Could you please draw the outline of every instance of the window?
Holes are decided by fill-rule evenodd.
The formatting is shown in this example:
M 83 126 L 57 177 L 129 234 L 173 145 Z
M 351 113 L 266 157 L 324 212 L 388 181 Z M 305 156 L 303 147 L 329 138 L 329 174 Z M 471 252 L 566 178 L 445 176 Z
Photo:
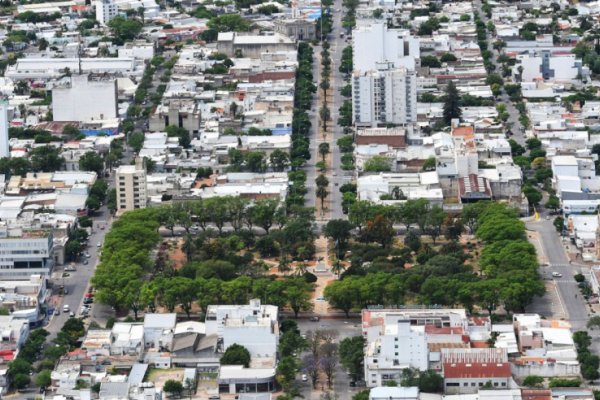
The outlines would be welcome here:
M 448 387 L 458 387 L 459 385 L 459 383 L 455 382 L 447 382 L 446 385 Z

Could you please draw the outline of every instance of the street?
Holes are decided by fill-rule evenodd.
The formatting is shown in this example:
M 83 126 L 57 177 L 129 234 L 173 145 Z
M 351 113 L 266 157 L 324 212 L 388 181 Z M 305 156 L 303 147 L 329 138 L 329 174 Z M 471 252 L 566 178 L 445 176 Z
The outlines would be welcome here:
M 338 343 L 345 338 L 354 336 L 361 335 L 361 323 L 360 319 L 348 319 L 340 318 L 332 319 L 326 318 L 314 323 L 308 319 L 296 320 L 302 335 L 308 331 L 323 330 L 332 330 L 338 333 L 338 337 L 334 341 Z M 330 391 L 334 393 L 339 400 L 347 400 L 351 399 L 353 395 L 365 388 L 355 388 L 350 386 L 350 379 L 343 366 L 338 363 L 333 383 L 333 387 Z M 318 400 L 323 392 L 322 388 L 327 386 L 324 379 L 320 379 L 317 386 L 317 389 L 313 391 L 310 382 L 301 382 L 298 378 L 298 383 L 300 386 L 301 393 L 305 400 Z M 305 354 L 309 354 L 309 352 L 304 352 L 298 356 L 300 361 Z
M 537 232 L 539 236 L 544 255 L 548 260 L 549 266 L 540 268 L 540 274 L 546 278 L 551 279 L 551 272 L 557 272 L 563 275 L 561 278 L 556 278 L 557 288 L 560 298 L 560 305 L 563 307 L 566 314 L 566 318 L 572 325 L 574 331 L 584 329 L 588 319 L 588 306 L 582 296 L 573 276 L 581 271 L 581 268 L 570 264 L 559 235 L 556 231 L 551 220 L 542 219 L 536 222 L 531 222 L 527 223 L 527 228 Z

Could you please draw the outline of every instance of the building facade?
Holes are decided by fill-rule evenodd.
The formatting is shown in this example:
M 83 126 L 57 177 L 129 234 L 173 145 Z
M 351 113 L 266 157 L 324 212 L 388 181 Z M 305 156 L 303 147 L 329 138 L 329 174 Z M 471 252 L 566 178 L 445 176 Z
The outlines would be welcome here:
M 96 12 L 96 20 L 104 26 L 113 18 L 118 15 L 118 8 L 116 4 L 111 0 L 99 0 L 95 2 Z
M 142 159 L 137 157 L 134 165 L 124 165 L 119 167 L 116 173 L 117 191 L 117 211 L 122 212 L 146 207 L 147 203 L 147 190 L 146 171 Z
M 51 230 L 37 229 L 30 229 L 3 227 L 0 230 L 0 280 L 23 280 L 28 279 L 32 275 L 48 276 L 51 272 L 54 264 L 52 259 L 53 243 L 53 236 Z
M 355 72 L 352 82 L 352 101 L 354 121 L 357 126 L 376 127 L 381 124 L 407 125 L 417 122 L 417 107 L 416 76 L 415 72 L 404 68 L 394 68 L 388 63 L 378 64 L 378 69 L 365 72 Z

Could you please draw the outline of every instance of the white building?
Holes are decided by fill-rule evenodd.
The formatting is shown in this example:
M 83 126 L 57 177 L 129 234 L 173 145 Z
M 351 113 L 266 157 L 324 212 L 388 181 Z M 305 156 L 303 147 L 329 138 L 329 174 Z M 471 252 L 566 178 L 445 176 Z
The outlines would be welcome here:
M 358 71 L 367 71 L 375 69 L 378 63 L 391 63 L 394 68 L 404 67 L 410 70 L 414 70 L 416 64 L 415 59 L 420 57 L 419 44 L 419 39 L 411 36 L 409 30 L 388 29 L 386 24 L 382 23 L 376 23 L 371 25 L 359 27 L 353 31 L 353 68 Z
M 580 76 L 586 76 L 589 72 L 587 68 L 583 68 L 581 60 L 576 58 L 574 54 L 561 50 L 561 52 L 542 51 L 536 55 L 522 54 L 517 56 L 517 64 L 513 69 L 513 74 L 516 76 L 520 75 L 519 67 L 522 67 L 521 81 L 528 82 L 539 80 L 557 82 L 571 82 L 575 80 Z
M 429 369 L 429 362 L 431 357 L 428 346 L 428 336 L 427 329 L 452 329 L 462 332 L 468 329 L 468 322 L 465 309 L 446 309 L 409 308 L 405 309 L 367 309 L 362 311 L 362 331 L 366 340 L 365 361 L 365 380 L 368 387 L 384 386 L 387 381 L 394 380 L 400 382 L 402 370 L 409 367 L 425 370 Z
M 264 366 L 272 367 L 276 359 L 277 344 L 279 339 L 278 316 L 278 307 L 270 305 L 261 305 L 260 300 L 254 299 L 247 305 L 212 305 L 208 307 L 205 322 L 206 335 L 217 334 L 223 341 L 223 350 L 236 343 L 245 347 L 250 353 L 253 364 L 260 362 Z
M 8 129 L 9 122 L 8 119 L 8 104 L 5 100 L 0 103 L 0 158 L 9 157 L 10 153 Z
M 416 76 L 415 72 L 406 68 L 393 68 L 391 63 L 381 63 L 376 66 L 377 70 L 363 70 L 354 73 L 352 84 L 352 100 L 354 121 L 356 125 L 375 127 L 379 124 L 388 124 L 405 125 L 417 122 L 417 107 Z
M 429 354 L 424 326 L 412 326 L 410 320 L 402 320 L 392 324 L 386 324 L 383 334 L 374 341 L 368 343 L 365 355 L 365 380 L 368 387 L 384 386 L 388 380 L 400 381 L 403 369 L 414 368 L 423 371 L 428 369 Z
M 143 329 L 144 335 L 144 346 L 147 348 L 161 349 L 162 348 L 169 349 L 171 348 L 176 322 L 176 313 L 171 313 L 167 314 L 145 314 Z
M 118 168 L 116 173 L 117 191 L 117 208 L 118 212 L 122 212 L 140 208 L 145 208 L 147 204 L 147 190 L 146 171 L 142 160 L 138 156 L 135 161 L 135 165 L 123 165 Z
M 39 58 L 30 57 L 18 59 L 16 63 L 8 67 L 4 76 L 14 80 L 26 79 L 43 80 L 48 80 L 58 78 L 64 75 L 66 71 L 87 73 L 112 74 L 120 74 L 124 76 L 142 76 L 144 69 L 143 63 L 136 63 L 135 59 L 129 58 Z
M 118 8 L 115 3 L 111 0 L 99 0 L 95 2 L 96 12 L 96 19 L 100 24 L 105 25 L 113 18 L 118 15 Z
M 113 119 L 118 117 L 117 104 L 117 88 L 116 79 L 112 78 L 107 78 L 90 75 L 73 75 L 69 83 L 63 86 L 58 86 L 53 89 L 52 93 L 53 105 L 52 103 L 53 117 L 54 121 L 68 121 L 89 122 L 101 120 Z
M 416 400 L 420 398 L 419 393 L 419 387 L 375 387 L 370 390 L 369 395 L 369 400 Z
M 0 251 L 2 255 L 0 259 L 0 279 L 5 280 L 24 280 L 35 274 L 45 276 L 49 275 L 53 266 L 52 254 L 53 248 L 53 236 L 51 230 L 39 229 L 28 229 L 20 227 L 12 227 L 4 226 L 0 228 Z

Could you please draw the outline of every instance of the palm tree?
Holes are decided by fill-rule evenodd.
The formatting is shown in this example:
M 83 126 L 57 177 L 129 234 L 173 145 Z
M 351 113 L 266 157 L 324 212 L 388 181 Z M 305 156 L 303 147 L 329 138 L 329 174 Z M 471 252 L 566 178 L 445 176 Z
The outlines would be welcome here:
M 325 159 L 326 155 L 330 153 L 330 147 L 329 143 L 324 142 L 319 144 L 318 150 L 321 156 L 322 156 L 322 160 L 325 161 Z
M 321 119 L 323 124 L 323 130 L 326 131 L 327 129 L 327 122 L 331 117 L 330 111 L 328 107 L 325 105 L 323 105 L 320 110 L 319 113 Z
M 339 278 L 341 273 L 345 270 L 345 269 L 340 260 L 336 258 L 333 263 L 333 264 L 331 268 L 332 272 Z
M 286 254 L 282 254 L 279 261 L 278 269 L 280 273 L 286 274 L 291 269 L 290 266 L 290 261 L 287 255 Z
M 327 197 L 329 194 L 329 193 L 326 186 L 318 186 L 316 191 L 316 195 L 321 201 L 321 213 L 323 213 L 324 207 L 324 202 Z
M 296 275 L 301 276 L 303 276 L 307 271 L 307 265 L 303 262 L 302 262 L 296 265 L 296 272 L 295 270 Z

